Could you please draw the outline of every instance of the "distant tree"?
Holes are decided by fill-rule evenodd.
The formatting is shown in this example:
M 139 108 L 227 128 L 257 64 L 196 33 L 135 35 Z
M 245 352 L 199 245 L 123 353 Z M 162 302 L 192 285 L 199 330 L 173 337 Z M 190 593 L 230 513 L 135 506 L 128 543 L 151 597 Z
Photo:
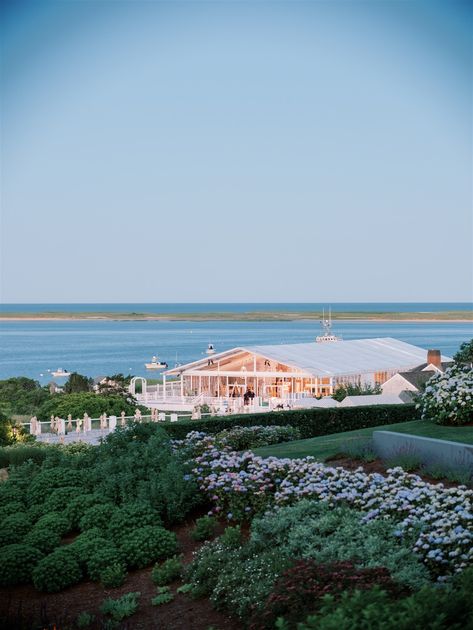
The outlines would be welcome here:
M 127 377 L 120 373 L 110 376 L 104 377 L 103 381 L 97 385 L 97 389 L 98 393 L 105 395 L 112 395 L 119 394 L 128 397 L 128 386 L 132 377 Z
M 26 377 L 15 377 L 0 381 L 0 400 L 3 404 L 3 411 L 9 414 L 29 414 L 34 415 L 40 406 L 50 398 L 50 394 L 47 388 L 41 386 L 39 382 Z
M 119 416 L 122 411 L 127 415 L 133 415 L 136 409 L 136 403 L 130 396 L 129 399 L 119 395 L 102 395 L 91 392 L 81 392 L 83 393 L 59 394 L 55 395 L 40 408 L 37 415 L 40 420 L 48 420 L 51 415 L 66 419 L 69 413 L 74 418 L 82 418 L 85 412 L 91 417 L 97 417 L 104 413 L 108 415 L 115 415 Z M 142 411 L 146 412 L 145 407 L 139 407 Z
M 378 385 L 372 386 L 368 384 L 361 385 L 351 384 L 344 385 L 340 385 L 337 387 L 331 397 L 339 402 L 340 402 L 347 396 L 376 395 L 381 393 L 381 387 Z
M 473 338 L 470 341 L 462 343 L 458 352 L 454 356 L 453 358 L 456 363 L 470 365 L 470 367 L 473 363 Z
M 92 379 L 91 379 L 76 372 L 73 372 L 64 386 L 64 393 L 68 394 L 75 393 L 89 392 L 92 388 Z

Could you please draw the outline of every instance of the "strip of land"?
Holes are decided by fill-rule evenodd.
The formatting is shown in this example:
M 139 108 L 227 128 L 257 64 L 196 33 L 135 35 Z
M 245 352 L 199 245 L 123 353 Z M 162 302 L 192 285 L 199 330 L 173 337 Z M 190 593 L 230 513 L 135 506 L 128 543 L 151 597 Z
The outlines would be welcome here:
M 132 312 L 128 313 L 102 312 L 45 312 L 36 313 L 20 312 L 0 312 L 0 321 L 56 321 L 81 320 L 142 321 L 278 321 L 319 320 L 323 317 L 322 312 L 290 312 L 286 311 L 276 312 L 222 312 L 161 314 Z M 469 311 L 413 312 L 338 312 L 332 316 L 335 321 L 412 322 L 473 322 L 473 310 Z

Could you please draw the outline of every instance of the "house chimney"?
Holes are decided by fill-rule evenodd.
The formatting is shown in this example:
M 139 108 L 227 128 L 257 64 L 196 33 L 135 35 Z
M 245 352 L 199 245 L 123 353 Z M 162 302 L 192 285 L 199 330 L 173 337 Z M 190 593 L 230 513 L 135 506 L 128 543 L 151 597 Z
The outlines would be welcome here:
M 427 353 L 427 365 L 431 364 L 435 366 L 439 369 L 441 369 L 441 354 L 439 350 L 431 349 L 429 349 Z

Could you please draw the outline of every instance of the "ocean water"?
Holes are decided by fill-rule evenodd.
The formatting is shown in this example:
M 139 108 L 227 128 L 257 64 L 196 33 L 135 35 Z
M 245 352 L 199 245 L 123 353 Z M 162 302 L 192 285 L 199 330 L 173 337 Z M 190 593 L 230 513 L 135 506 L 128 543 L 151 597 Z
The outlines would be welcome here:
M 172 368 L 176 362 L 185 363 L 202 358 L 208 343 L 212 343 L 218 352 L 240 345 L 310 342 L 320 333 L 319 323 L 312 321 L 274 322 L 256 322 L 124 321 L 99 320 L 95 321 L 0 321 L 0 379 L 22 375 L 34 378 L 45 384 L 51 380 L 48 370 L 60 368 L 92 376 L 120 373 L 156 377 L 156 372 L 147 372 L 143 364 L 156 354 Z M 381 337 L 394 337 L 424 348 L 436 348 L 451 357 L 462 342 L 473 338 L 473 324 L 452 322 L 365 322 L 361 321 L 341 322 L 334 321 L 334 332 L 346 339 Z

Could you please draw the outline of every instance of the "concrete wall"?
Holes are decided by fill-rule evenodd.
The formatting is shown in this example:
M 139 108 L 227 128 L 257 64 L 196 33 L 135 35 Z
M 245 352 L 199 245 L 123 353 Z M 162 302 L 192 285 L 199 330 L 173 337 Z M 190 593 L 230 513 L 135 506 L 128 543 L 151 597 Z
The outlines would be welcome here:
M 387 431 L 373 431 L 373 445 L 374 449 L 379 456 L 384 459 L 388 459 L 397 455 L 406 454 L 418 456 L 422 463 L 437 463 L 448 468 L 461 467 L 470 467 L 473 473 L 473 445 L 464 444 L 462 443 L 417 436 Z

